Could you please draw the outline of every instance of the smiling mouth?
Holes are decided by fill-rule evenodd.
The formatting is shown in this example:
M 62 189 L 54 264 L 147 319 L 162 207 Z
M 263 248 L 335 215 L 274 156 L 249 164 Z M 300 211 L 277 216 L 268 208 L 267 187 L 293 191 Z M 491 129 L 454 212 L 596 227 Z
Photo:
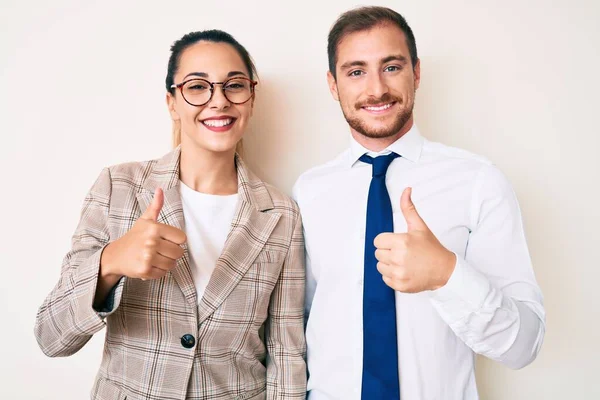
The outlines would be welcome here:
M 392 102 L 390 103 L 375 105 L 363 106 L 362 108 L 368 111 L 375 112 L 381 112 L 387 110 L 393 106 L 396 102 Z
M 208 119 L 200 122 L 209 127 L 218 128 L 228 126 L 232 124 L 235 120 L 234 118 L 228 118 L 224 119 Z

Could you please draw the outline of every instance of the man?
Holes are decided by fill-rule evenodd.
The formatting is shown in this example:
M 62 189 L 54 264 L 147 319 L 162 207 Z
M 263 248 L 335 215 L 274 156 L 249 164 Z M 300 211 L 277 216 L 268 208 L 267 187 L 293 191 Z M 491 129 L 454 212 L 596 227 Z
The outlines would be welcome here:
M 339 102 L 352 134 L 350 148 L 330 162 L 304 173 L 293 188 L 304 222 L 307 262 L 307 338 L 310 400 L 405 399 L 478 399 L 474 370 L 475 352 L 513 368 L 522 368 L 534 360 L 542 343 L 545 330 L 545 316 L 541 293 L 534 276 L 525 239 L 518 202 L 506 178 L 485 158 L 423 139 L 413 121 L 413 104 L 420 80 L 420 66 L 413 32 L 402 16 L 388 8 L 369 7 L 352 10 L 341 15 L 329 33 L 328 44 L 329 65 L 328 82 L 333 98 Z

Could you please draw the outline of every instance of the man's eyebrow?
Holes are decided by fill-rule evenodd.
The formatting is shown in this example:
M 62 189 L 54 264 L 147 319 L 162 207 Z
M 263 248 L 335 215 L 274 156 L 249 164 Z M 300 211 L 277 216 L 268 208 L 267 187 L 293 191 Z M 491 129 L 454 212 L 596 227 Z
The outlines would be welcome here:
M 408 62 L 408 58 L 404 56 L 399 54 L 397 55 L 392 55 L 385 57 L 379 63 L 383 64 L 387 63 L 391 61 L 398 61 L 404 64 Z M 354 61 L 349 61 L 341 65 L 340 68 L 341 70 L 345 70 L 355 66 L 364 67 L 367 65 L 367 62 L 362 60 L 356 60 Z
M 368 64 L 364 61 L 360 60 L 355 60 L 357 61 L 350 61 L 345 63 L 340 66 L 340 69 L 343 70 L 348 69 L 355 66 L 361 66 L 363 67 L 367 65 Z
M 403 63 L 407 63 L 409 61 L 408 60 L 405 56 L 401 55 L 391 55 L 386 57 L 381 60 L 381 64 L 383 64 L 387 63 L 391 61 L 399 61 Z

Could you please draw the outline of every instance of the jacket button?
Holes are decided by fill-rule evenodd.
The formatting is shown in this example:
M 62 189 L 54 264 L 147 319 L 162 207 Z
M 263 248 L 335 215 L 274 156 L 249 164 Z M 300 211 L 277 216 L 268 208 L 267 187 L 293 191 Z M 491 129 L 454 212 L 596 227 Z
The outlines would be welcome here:
M 181 337 L 181 342 L 182 346 L 189 349 L 190 348 L 194 347 L 195 343 L 195 339 L 193 335 L 189 334 L 186 334 Z

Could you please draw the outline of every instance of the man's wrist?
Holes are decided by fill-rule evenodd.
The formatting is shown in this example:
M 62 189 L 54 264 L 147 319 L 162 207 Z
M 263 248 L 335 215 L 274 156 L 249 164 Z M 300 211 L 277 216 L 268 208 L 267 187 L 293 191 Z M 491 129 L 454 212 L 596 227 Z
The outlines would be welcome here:
M 446 253 L 444 259 L 444 260 L 441 264 L 441 274 L 439 275 L 439 279 L 436 285 L 433 289 L 435 290 L 440 288 L 446 285 L 453 273 L 456 267 L 457 259 L 455 253 L 445 249 Z

